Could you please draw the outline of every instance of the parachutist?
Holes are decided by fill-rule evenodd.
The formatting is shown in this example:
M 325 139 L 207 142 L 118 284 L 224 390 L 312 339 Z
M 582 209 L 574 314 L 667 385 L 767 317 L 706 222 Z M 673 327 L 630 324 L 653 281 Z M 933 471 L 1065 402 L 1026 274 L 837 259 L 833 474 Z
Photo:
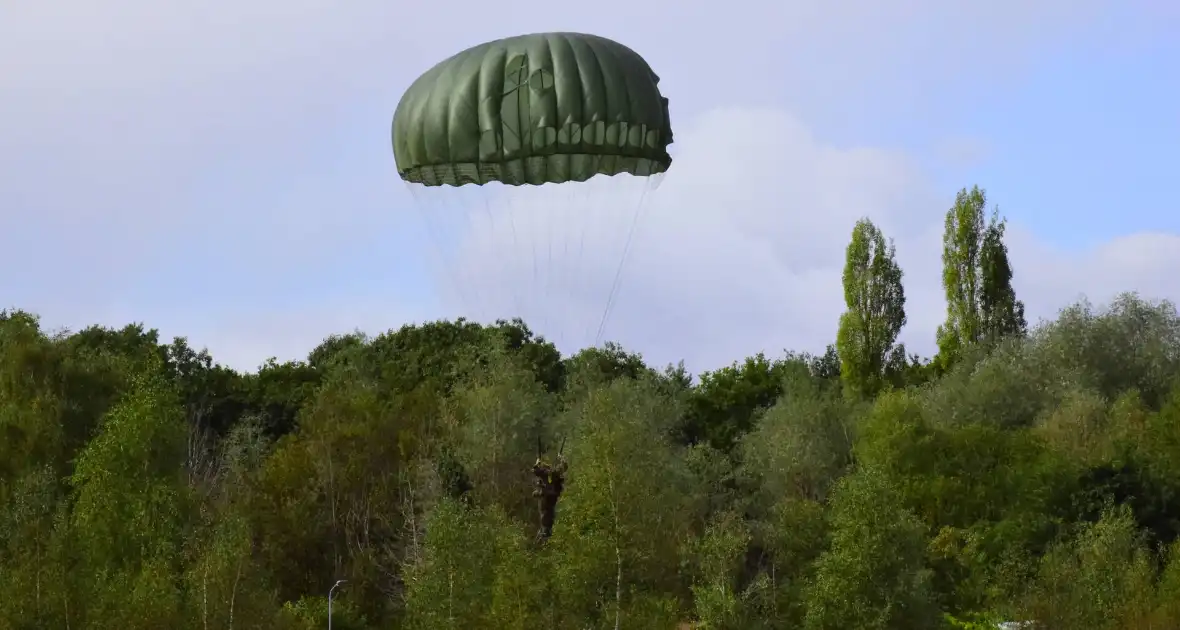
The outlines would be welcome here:
M 540 526 L 537 537 L 538 542 L 544 542 L 551 536 L 555 519 L 556 507 L 559 498 L 564 488 L 564 477 L 568 467 L 566 460 L 559 453 L 556 466 L 551 466 L 539 456 L 533 467 L 533 473 L 536 478 L 536 486 L 532 495 L 538 499 Z

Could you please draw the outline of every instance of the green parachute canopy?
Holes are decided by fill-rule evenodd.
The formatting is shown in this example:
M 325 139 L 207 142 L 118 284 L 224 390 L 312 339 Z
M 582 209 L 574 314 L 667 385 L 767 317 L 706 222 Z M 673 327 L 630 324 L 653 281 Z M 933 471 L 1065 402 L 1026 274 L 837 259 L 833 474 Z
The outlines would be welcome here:
M 514 186 L 585 181 L 597 175 L 629 174 L 646 177 L 666 171 L 672 161 L 666 149 L 673 137 L 668 115 L 668 102 L 658 90 L 658 78 L 644 59 L 625 45 L 597 36 L 573 33 L 546 33 L 512 37 L 478 45 L 444 60 L 417 79 L 401 98 L 393 118 L 392 139 L 398 173 L 405 181 L 429 186 L 500 183 Z

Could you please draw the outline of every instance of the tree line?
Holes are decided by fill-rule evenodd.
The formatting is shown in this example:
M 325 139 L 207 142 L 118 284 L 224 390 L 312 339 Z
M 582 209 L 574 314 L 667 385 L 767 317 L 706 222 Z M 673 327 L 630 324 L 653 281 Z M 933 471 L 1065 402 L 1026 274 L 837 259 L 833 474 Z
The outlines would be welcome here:
M 975 187 L 959 193 L 946 218 L 942 261 L 947 310 L 934 357 L 921 359 L 896 342 L 906 320 L 903 280 L 892 242 L 867 218 L 853 228 L 843 278 L 846 306 L 835 342 L 820 354 L 757 355 L 693 377 L 682 364 L 658 368 L 616 344 L 564 356 L 520 321 L 484 325 L 462 320 L 409 325 L 372 337 L 357 333 L 328 337 L 302 361 L 268 362 L 252 374 L 231 370 L 180 338 L 165 342 L 143 325 L 52 332 L 24 310 L 0 313 L 0 630 L 41 628 L 312 629 L 327 624 L 330 587 L 333 628 L 512 628 L 911 629 L 993 628 L 1002 620 L 1034 620 L 1045 629 L 1118 630 L 1180 628 L 1180 318 L 1174 305 L 1126 294 L 1101 307 L 1081 302 L 1030 329 L 1012 287 L 1002 219 Z M 561 444 L 569 466 L 551 537 L 539 541 L 530 469 L 539 449 L 550 459 Z

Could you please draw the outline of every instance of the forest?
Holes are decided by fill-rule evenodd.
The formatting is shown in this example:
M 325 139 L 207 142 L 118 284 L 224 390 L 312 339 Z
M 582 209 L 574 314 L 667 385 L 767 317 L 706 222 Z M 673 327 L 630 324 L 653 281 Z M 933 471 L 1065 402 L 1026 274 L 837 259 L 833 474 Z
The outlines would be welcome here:
M 1081 301 L 1030 325 L 1013 290 L 1002 221 L 979 188 L 961 190 L 946 215 L 943 257 L 946 315 L 933 357 L 914 356 L 896 341 L 906 322 L 904 284 L 891 241 L 867 218 L 852 227 L 843 279 L 847 308 L 827 352 L 753 356 L 694 376 L 681 365 L 655 366 L 615 343 L 564 356 L 519 320 L 484 324 L 460 320 L 419 323 L 371 336 L 355 333 L 330 336 L 300 361 L 269 361 L 253 373 L 229 369 L 182 338 L 167 340 L 143 324 L 55 331 L 18 307 L 0 314 L 0 629 L 309 629 L 332 628 L 489 629 L 675 628 L 812 630 L 997 628 L 1002 621 L 1048 630 L 1180 629 L 1180 316 L 1173 304 L 1128 292 L 1100 306 Z M 559 453 L 568 466 L 551 536 L 540 538 L 532 467 L 539 456 L 552 463 Z

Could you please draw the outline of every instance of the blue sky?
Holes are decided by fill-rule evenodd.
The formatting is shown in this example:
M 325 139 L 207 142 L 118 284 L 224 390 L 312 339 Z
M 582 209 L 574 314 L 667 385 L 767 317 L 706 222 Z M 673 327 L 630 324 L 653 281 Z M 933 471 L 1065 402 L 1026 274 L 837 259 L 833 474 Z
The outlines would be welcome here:
M 556 271 L 578 262 L 582 275 L 553 275 L 569 285 L 557 293 L 530 292 L 526 257 L 495 230 L 450 229 L 443 237 L 485 253 L 436 264 L 415 203 L 395 175 L 388 140 L 389 118 L 403 89 L 433 62 L 479 41 L 539 30 L 582 30 L 615 38 L 640 51 L 660 74 L 677 132 L 673 170 L 650 200 L 607 335 L 659 362 L 685 359 L 693 369 L 716 367 L 756 351 L 819 350 L 833 339 L 841 305 L 842 250 L 855 219 L 868 215 L 896 240 L 906 279 L 910 322 L 902 337 L 911 348 L 929 353 L 943 307 L 937 269 L 942 216 L 958 188 L 979 183 L 1008 218 L 1017 289 L 1034 318 L 1047 317 L 1084 294 L 1099 303 L 1124 290 L 1180 300 L 1180 204 L 1169 186 L 1180 170 L 1180 7 L 1165 0 L 948 2 L 944 0 L 686 3 L 681 0 L 601 0 L 589 15 L 570 4 L 535 12 L 535 2 L 456 3 L 448 20 L 378 1 L 215 0 L 193 5 L 111 0 L 98 9 L 82 2 L 6 4 L 0 10 L 0 247 L 8 264 L 0 279 L 0 303 L 36 311 L 51 328 L 142 321 L 168 335 L 185 335 L 231 365 L 249 370 L 267 357 L 300 358 L 327 334 L 358 329 L 373 333 L 408 322 L 469 312 L 445 294 L 440 268 L 460 272 L 485 293 L 483 313 L 505 311 L 508 297 L 530 297 L 545 334 L 575 340 L 572 321 L 594 321 L 602 296 L 583 290 L 610 274 L 611 259 L 545 260 Z M 611 191 L 590 201 L 615 208 Z
M 1180 233 L 1180 216 L 1169 192 L 1180 179 L 1180 164 L 1175 155 L 1180 143 L 1180 77 L 1175 69 L 1180 61 L 1180 38 L 1171 36 L 1170 41 L 1156 40 L 1113 54 L 1094 49 L 1049 61 L 1008 97 L 971 112 L 964 119 L 974 135 L 991 139 L 992 154 L 972 173 L 979 181 L 991 182 L 990 189 L 1008 211 L 1047 240 L 1066 248 L 1095 246 L 1112 236 L 1141 230 Z

